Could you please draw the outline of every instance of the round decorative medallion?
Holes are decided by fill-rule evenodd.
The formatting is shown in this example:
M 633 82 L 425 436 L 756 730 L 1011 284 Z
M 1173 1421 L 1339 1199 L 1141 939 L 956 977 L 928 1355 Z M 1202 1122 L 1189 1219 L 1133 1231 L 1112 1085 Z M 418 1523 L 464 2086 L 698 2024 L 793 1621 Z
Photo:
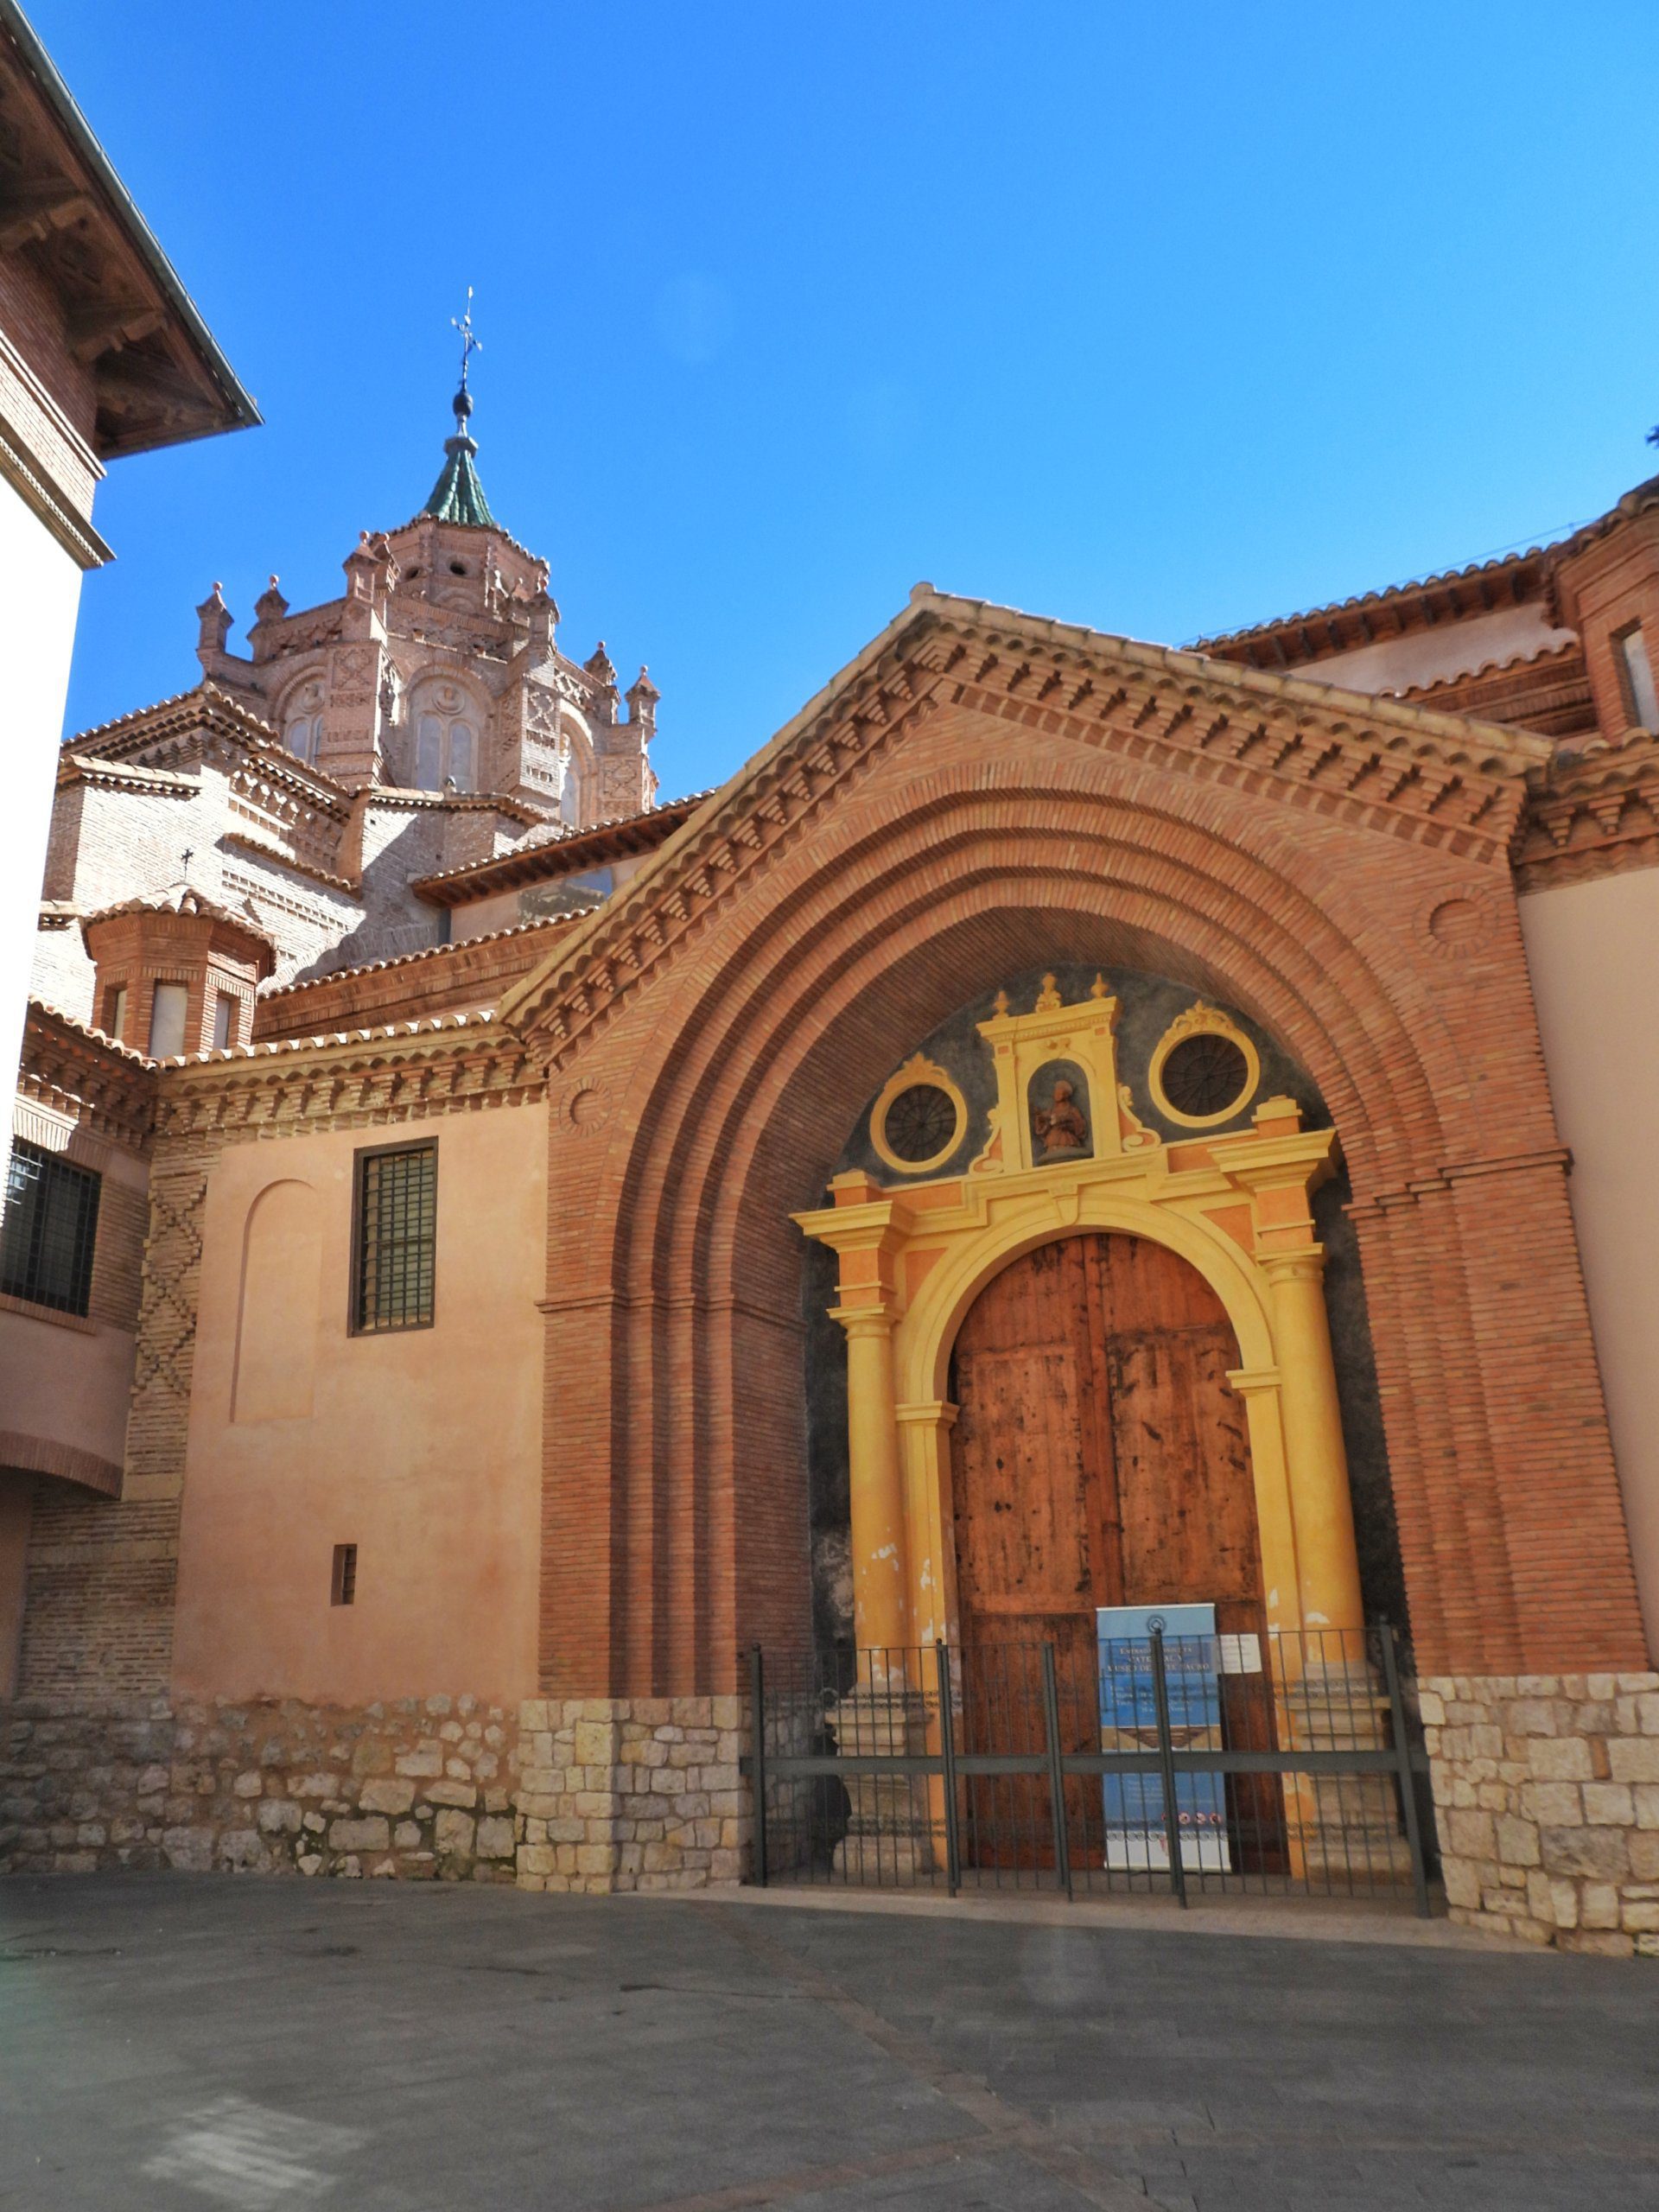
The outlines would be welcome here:
M 954 1105 L 947 1092 L 934 1084 L 915 1084 L 898 1094 L 887 1109 L 883 1130 L 889 1147 L 907 1163 L 919 1164 L 938 1156 L 953 1140 L 957 1119 Z
M 1455 897 L 1442 900 L 1433 908 L 1427 918 L 1427 933 L 1438 950 L 1455 954 L 1478 946 L 1490 933 L 1489 916 L 1484 906 L 1474 898 Z
M 601 1128 L 608 1117 L 608 1103 L 602 1090 L 593 1084 L 577 1083 L 566 1090 L 560 1101 L 560 1115 L 566 1129 L 574 1136 L 583 1137 L 590 1135 Z
M 1225 1014 L 1199 1002 L 1173 1022 L 1154 1052 L 1147 1076 L 1154 1104 L 1166 1117 L 1189 1127 L 1211 1127 L 1233 1117 L 1248 1103 L 1260 1083 L 1260 1059 L 1251 1041 Z
M 922 1173 L 943 1165 L 958 1147 L 967 1127 L 967 1109 L 961 1092 L 945 1071 L 918 1054 L 891 1077 L 874 1103 L 870 1118 L 870 1141 L 874 1150 L 887 1166 L 907 1176 Z
M 1162 1066 L 1161 1076 L 1166 1098 L 1177 1110 L 1196 1120 L 1230 1111 L 1248 1087 L 1249 1071 L 1242 1050 L 1230 1039 L 1212 1033 L 1192 1036 L 1175 1046 Z

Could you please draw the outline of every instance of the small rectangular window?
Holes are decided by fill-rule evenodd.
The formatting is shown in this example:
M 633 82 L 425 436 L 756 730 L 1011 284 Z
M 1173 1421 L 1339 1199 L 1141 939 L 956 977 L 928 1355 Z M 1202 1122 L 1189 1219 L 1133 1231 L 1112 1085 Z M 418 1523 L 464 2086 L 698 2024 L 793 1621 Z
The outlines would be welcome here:
M 88 1314 L 101 1182 L 101 1178 L 20 1139 L 15 1141 L 9 1170 L 5 1215 L 0 1228 L 0 1290 L 14 1297 L 82 1317 Z
M 354 1604 L 357 1568 L 357 1544 L 345 1543 L 334 1546 L 331 1587 L 331 1603 L 335 1605 L 350 1605 Z
M 104 1012 L 101 1026 L 105 1035 L 124 1043 L 128 998 L 127 986 L 123 984 L 108 987 L 104 996 Z
M 214 1017 L 213 1043 L 215 1047 L 222 1049 L 231 1046 L 236 1040 L 238 1002 L 233 995 L 221 991 L 216 995 Z
M 148 1051 L 151 1058 L 159 1058 L 181 1055 L 186 1051 L 185 1035 L 188 996 L 188 986 L 179 982 L 158 982 L 154 986 Z
M 1642 626 L 1637 623 L 1618 633 L 1614 641 L 1619 657 L 1620 671 L 1627 707 L 1634 724 L 1648 730 L 1659 730 L 1659 696 Z
M 353 1325 L 358 1332 L 373 1332 L 430 1325 L 434 1318 L 436 1152 L 435 1143 L 359 1154 Z

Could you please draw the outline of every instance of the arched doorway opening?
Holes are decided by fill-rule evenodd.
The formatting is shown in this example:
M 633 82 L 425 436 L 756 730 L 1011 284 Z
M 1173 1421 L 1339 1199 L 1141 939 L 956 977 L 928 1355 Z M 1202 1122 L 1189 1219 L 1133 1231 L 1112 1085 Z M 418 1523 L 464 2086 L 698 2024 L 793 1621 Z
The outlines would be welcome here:
M 1217 1631 L 1261 1645 L 1266 1624 L 1261 1548 L 1245 1408 L 1227 1378 L 1241 1364 L 1236 1334 L 1218 1296 L 1197 1269 L 1165 1245 L 1135 1235 L 1096 1230 L 1038 1244 L 989 1279 L 964 1316 L 951 1352 L 951 1516 L 960 1635 L 966 1652 L 967 1735 L 1032 1751 L 1042 1749 L 1044 1721 L 1033 1694 L 1041 1645 L 1053 1646 L 1059 1725 L 1069 1751 L 1098 1745 L 1097 1607 L 1213 1604 Z M 978 1783 L 965 1793 L 967 1857 L 979 1866 L 1047 1863 L 1052 1851 L 1039 1784 Z M 1234 1777 L 1226 1796 L 1235 1865 L 1260 1871 L 1281 1865 L 1284 1842 L 1277 1801 L 1249 1777 Z M 1233 1745 L 1264 1741 L 1262 1701 L 1224 1694 Z M 1081 1856 L 1097 1815 L 1087 1783 L 1068 1782 L 1068 1823 Z
M 1264 1625 L 1260 1544 L 1244 1406 L 1226 1379 L 1242 1363 L 1233 1329 L 1217 1294 L 1188 1262 L 1150 1238 L 1096 1230 L 1038 1245 L 990 1278 L 963 1319 L 952 1353 L 950 1398 L 959 1409 L 951 1436 L 953 1527 L 962 1641 L 1053 1640 L 1058 1657 L 1091 1663 L 1097 1606 L 1215 1602 L 1218 1630 L 1259 1633 Z

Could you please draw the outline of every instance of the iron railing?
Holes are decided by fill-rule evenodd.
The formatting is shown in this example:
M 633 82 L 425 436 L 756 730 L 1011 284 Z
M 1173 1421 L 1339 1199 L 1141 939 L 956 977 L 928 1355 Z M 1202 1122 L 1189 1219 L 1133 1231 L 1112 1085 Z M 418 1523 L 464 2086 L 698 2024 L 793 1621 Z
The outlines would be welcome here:
M 1422 1789 L 1427 1770 L 1402 1690 L 1397 1639 L 1392 1629 L 1168 1637 L 1154 1625 L 1148 1636 L 1104 1640 L 839 1649 L 828 1655 L 751 1651 L 749 1751 L 744 1762 L 758 1812 L 752 1870 L 756 1881 L 962 1889 L 1019 1887 L 1086 1892 L 1246 1891 L 1386 1899 L 1429 1911 Z

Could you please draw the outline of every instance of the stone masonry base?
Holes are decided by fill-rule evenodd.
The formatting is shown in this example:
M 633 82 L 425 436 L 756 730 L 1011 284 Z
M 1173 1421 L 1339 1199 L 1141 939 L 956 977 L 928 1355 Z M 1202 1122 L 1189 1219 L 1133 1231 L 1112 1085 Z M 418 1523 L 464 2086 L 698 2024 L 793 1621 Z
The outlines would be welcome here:
M 738 1770 L 739 1710 L 735 1698 L 530 1702 L 507 1709 L 462 1694 L 330 1710 L 286 1700 L 199 1705 L 139 1699 L 81 1704 L 42 1700 L 0 1707 L 0 1872 L 86 1872 L 121 1866 L 512 1882 L 540 1891 L 694 1888 L 740 1878 L 747 1834 Z
M 1659 1673 L 1425 1679 L 1419 1685 L 1450 1916 L 1466 1924 L 1575 1950 L 1659 1956 Z

